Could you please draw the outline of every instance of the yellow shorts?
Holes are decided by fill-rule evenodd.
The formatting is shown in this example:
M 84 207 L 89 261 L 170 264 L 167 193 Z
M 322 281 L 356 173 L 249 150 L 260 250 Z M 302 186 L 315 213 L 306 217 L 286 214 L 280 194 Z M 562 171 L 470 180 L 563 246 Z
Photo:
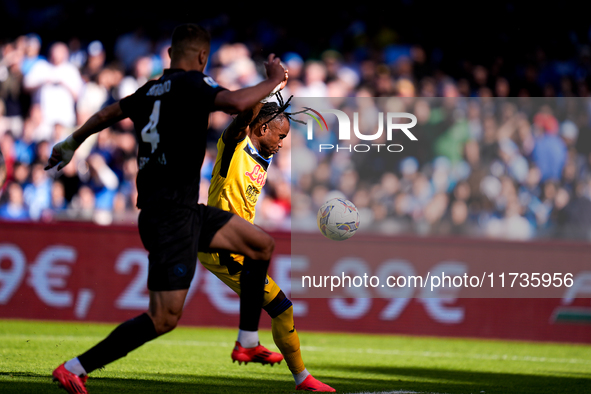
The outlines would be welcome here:
M 243 264 L 244 256 L 236 254 L 224 253 L 206 253 L 198 252 L 198 258 L 202 265 L 238 294 L 240 294 L 240 273 L 241 267 L 237 266 Z M 269 275 L 266 275 L 265 291 L 263 305 L 264 307 L 275 298 L 281 290 Z

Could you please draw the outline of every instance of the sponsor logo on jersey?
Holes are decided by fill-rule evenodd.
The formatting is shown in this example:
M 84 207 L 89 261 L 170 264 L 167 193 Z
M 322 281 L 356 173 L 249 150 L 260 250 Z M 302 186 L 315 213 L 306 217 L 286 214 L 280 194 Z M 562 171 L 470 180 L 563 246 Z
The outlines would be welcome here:
M 249 178 L 254 182 L 261 187 L 266 183 L 266 172 L 262 169 L 261 165 L 257 164 L 255 166 L 251 172 L 245 172 L 245 176 Z
M 252 185 L 248 185 L 246 191 L 245 196 L 246 198 L 251 204 L 256 205 L 256 204 L 258 200 L 258 195 L 260 194 L 260 190 L 255 187 Z

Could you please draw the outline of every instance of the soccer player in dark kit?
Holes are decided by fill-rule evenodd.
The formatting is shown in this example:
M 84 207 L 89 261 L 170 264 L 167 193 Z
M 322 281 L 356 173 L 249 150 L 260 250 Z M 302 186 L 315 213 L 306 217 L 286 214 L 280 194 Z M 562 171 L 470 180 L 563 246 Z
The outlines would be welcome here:
M 265 279 L 274 244 L 272 237 L 239 216 L 219 209 L 198 204 L 200 172 L 204 160 L 209 113 L 220 110 L 230 113 L 238 113 L 250 108 L 267 96 L 286 79 L 288 73 L 272 53 L 265 64 L 268 78 L 255 86 L 234 91 L 229 91 L 221 87 L 211 78 L 203 74 L 209 56 L 210 40 L 209 33 L 197 25 L 187 24 L 176 27 L 170 49 L 171 65 L 158 80 L 148 82 L 133 94 L 99 111 L 69 137 L 54 146 L 47 169 L 57 166 L 59 170 L 69 163 L 76 149 L 89 136 L 127 117 L 133 121 L 139 143 L 137 180 L 139 217 L 138 226 L 141 239 L 149 254 L 148 288 L 150 296 L 149 311 L 121 324 L 105 339 L 84 353 L 64 363 L 54 370 L 53 376 L 68 393 L 87 393 L 85 385 L 89 373 L 124 356 L 145 343 L 175 328 L 182 314 L 184 302 L 195 271 L 198 251 L 228 251 L 246 256 L 241 276 L 240 331 L 257 332 L 263 302 Z

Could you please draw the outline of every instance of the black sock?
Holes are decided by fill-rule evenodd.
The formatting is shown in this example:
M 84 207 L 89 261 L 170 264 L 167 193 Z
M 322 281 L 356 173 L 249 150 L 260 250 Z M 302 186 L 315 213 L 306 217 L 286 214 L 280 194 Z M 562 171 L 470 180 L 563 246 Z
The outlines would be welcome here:
M 247 331 L 257 331 L 259 323 L 264 297 L 264 289 L 269 261 L 253 260 L 245 257 L 243 267 L 240 276 L 240 285 L 241 289 L 240 300 L 240 318 L 239 329 Z
M 119 325 L 108 337 L 78 357 L 80 362 L 87 373 L 102 367 L 120 358 L 124 357 L 128 353 L 154 338 L 158 337 L 152 319 L 145 313 Z

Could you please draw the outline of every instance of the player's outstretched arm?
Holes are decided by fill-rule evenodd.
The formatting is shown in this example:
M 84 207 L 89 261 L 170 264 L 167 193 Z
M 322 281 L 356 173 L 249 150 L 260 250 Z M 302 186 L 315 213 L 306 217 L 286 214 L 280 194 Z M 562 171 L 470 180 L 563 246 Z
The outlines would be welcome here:
M 57 165 L 59 170 L 66 166 L 72 158 L 76 149 L 90 136 L 108 127 L 125 118 L 125 116 L 118 102 L 106 107 L 96 113 L 92 116 L 78 129 L 64 140 L 56 144 L 53 148 L 51 156 L 45 170 L 50 169 Z
M 252 107 L 265 98 L 285 80 L 287 79 L 286 71 L 280 63 L 280 59 L 271 54 L 265 64 L 268 78 L 254 86 L 241 89 L 234 91 L 222 91 L 217 94 L 214 101 L 215 109 L 229 113 L 240 113 Z
M 271 94 L 259 102 L 253 107 L 239 113 L 224 132 L 223 137 L 224 141 L 232 140 L 239 141 L 245 138 L 245 137 L 249 132 L 249 128 L 252 123 L 257 117 L 261 109 L 267 100 L 277 92 L 285 88 L 288 80 L 288 73 L 285 69 L 285 78 L 280 84 L 275 87 Z
M 239 113 L 234 119 L 224 132 L 223 137 L 224 142 L 233 140 L 239 141 L 245 138 L 249 130 L 249 126 L 252 122 L 258 115 L 264 103 L 258 102 L 255 106 Z

